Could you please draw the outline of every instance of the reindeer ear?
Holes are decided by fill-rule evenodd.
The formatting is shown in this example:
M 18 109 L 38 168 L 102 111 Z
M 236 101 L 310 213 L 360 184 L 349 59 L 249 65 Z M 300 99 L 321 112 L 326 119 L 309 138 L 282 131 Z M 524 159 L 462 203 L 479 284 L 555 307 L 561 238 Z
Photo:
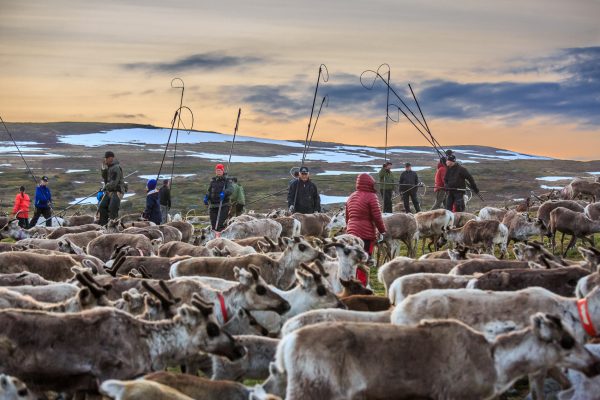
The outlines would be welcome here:
M 240 268 L 236 266 L 235 266 L 233 270 L 234 270 L 234 276 L 235 280 L 239 280 L 240 274 Z
M 342 278 L 339 278 L 339 280 L 342 286 L 347 288 L 348 287 L 350 286 L 351 282 L 351 280 L 346 280 Z

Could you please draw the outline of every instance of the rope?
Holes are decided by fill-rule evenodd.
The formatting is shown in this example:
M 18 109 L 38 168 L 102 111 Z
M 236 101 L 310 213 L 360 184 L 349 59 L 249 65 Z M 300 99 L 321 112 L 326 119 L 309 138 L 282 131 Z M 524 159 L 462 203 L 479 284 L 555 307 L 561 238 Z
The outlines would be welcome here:
M 33 178 L 35 182 L 37 186 L 39 183 L 36 177 L 29 166 L 23 155 L 23 154 L 20 149 L 6 125 L 1 116 L 0 117 L 0 121 L 4 127 L 8 135 L 15 146 L 29 173 Z

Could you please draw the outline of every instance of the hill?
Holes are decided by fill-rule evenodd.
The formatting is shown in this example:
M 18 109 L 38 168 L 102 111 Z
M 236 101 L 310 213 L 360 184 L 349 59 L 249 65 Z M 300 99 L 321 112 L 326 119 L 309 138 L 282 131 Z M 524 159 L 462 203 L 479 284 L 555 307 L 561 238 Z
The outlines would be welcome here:
M 99 170 L 104 152 L 109 149 L 115 152 L 127 175 L 137 170 L 129 179 L 129 197 L 123 206 L 124 210 L 139 210 L 144 206 L 145 180 L 158 174 L 170 129 L 133 124 L 78 123 L 9 123 L 8 127 L 36 176 L 49 175 L 57 211 L 98 189 L 100 182 Z M 522 154 L 508 150 L 475 146 L 450 146 L 457 154 L 458 159 L 470 170 L 484 194 L 487 205 L 504 205 L 515 199 L 522 199 L 532 191 L 542 192 L 554 187 L 561 187 L 574 176 L 591 177 L 600 173 L 600 161 L 585 162 L 551 159 L 546 157 Z M 260 211 L 284 206 L 290 168 L 299 165 L 303 149 L 302 141 L 284 141 L 243 136 L 237 136 L 230 171 L 246 188 L 248 207 Z M 184 211 L 195 208 L 204 213 L 202 198 L 216 162 L 226 162 L 231 144 L 231 135 L 213 132 L 179 131 L 175 162 L 173 192 L 175 210 Z M 322 195 L 323 203 L 333 207 L 353 191 L 356 174 L 362 172 L 376 174 L 384 160 L 384 148 L 345 145 L 338 143 L 314 142 L 307 156 L 307 163 Z M 0 144 L 0 175 L 0 200 L 5 207 L 11 207 L 14 196 L 21 184 L 27 186 L 28 193 L 33 193 L 33 183 L 15 147 L 4 132 Z M 394 163 L 394 171 L 401 171 L 404 162 L 409 161 L 427 185 L 432 185 L 437 157 L 432 148 L 424 147 L 393 147 L 388 149 L 388 155 Z M 170 177 L 172 167 L 176 132 L 174 131 L 161 174 Z M 431 187 L 422 200 L 426 209 L 434 201 Z M 474 210 L 483 204 L 475 197 L 469 207 Z M 281 194 L 264 197 L 277 192 Z

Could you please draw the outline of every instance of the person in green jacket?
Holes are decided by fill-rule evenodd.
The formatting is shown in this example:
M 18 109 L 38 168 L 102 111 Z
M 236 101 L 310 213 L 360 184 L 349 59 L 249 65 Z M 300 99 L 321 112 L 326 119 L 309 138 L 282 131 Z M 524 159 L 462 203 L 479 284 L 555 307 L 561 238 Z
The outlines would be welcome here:
M 231 196 L 230 195 L 230 200 L 232 204 L 230 211 L 230 217 L 238 216 L 242 214 L 244 210 L 245 202 L 245 194 L 244 189 L 242 185 L 238 183 L 237 178 L 232 178 L 233 192 Z
M 383 213 L 392 213 L 392 196 L 394 192 L 395 183 L 395 179 L 391 171 L 392 165 L 392 161 L 388 161 L 383 164 L 383 166 L 379 172 L 380 189 L 380 193 L 383 198 Z

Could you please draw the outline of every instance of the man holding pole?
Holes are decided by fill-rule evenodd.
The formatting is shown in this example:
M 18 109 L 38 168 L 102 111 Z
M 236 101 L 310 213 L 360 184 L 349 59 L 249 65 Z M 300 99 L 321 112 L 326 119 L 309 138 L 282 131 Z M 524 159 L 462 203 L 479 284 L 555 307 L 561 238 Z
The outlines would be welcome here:
M 217 164 L 215 167 L 215 176 L 212 178 L 204 198 L 204 204 L 209 206 L 209 214 L 212 228 L 216 231 L 221 231 L 224 226 L 224 221 L 229 213 L 230 205 L 230 199 L 233 189 L 231 184 L 225 173 L 225 168 L 223 164 Z
M 118 160 L 115 160 L 115 154 L 111 151 L 107 151 L 104 156 L 101 172 L 104 183 L 104 194 L 99 204 L 99 212 L 100 216 L 99 220 L 99 224 L 103 226 L 107 224 L 109 219 L 114 219 L 118 218 L 119 209 L 121 200 L 125 191 L 125 187 L 123 173 Z
M 446 165 L 448 166 L 444 180 L 445 184 L 445 189 L 447 192 L 446 209 L 455 212 L 464 212 L 465 209 L 464 196 L 466 189 L 466 181 L 468 181 L 471 189 L 474 193 L 478 194 L 479 190 L 473 178 L 466 168 L 456 162 L 456 156 L 452 154 L 447 157 Z

